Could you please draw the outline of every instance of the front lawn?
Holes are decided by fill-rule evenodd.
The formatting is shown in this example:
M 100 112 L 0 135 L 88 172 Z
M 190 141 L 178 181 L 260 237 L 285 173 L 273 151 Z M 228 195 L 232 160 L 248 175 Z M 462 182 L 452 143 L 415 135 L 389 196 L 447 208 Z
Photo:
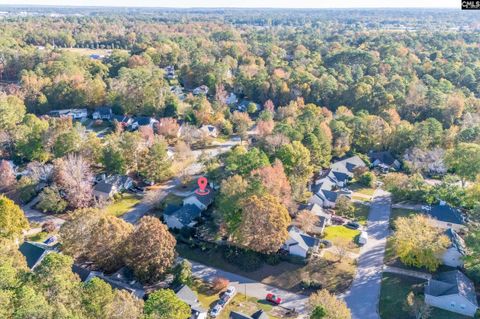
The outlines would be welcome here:
M 355 212 L 354 213 L 355 217 L 354 217 L 356 221 L 360 224 L 364 226 L 367 224 L 368 217 L 370 209 L 370 207 L 362 204 L 356 203 L 354 204 L 355 208 Z
M 242 270 L 233 264 L 228 263 L 223 257 L 219 249 L 214 249 L 202 250 L 198 248 L 192 248 L 183 244 L 177 244 L 176 249 L 180 256 L 213 267 L 234 273 L 270 285 L 294 292 L 306 293 L 310 292 L 303 289 L 302 282 L 314 282 L 331 291 L 337 293 L 345 291 L 349 286 L 353 279 L 355 271 L 355 265 L 354 261 L 346 257 L 339 261 L 336 256 L 326 251 L 322 258 L 314 258 L 306 265 L 300 265 L 287 262 L 281 262 L 276 265 L 269 265 L 264 263 L 259 269 L 251 272 L 247 272 Z
M 128 193 L 123 193 L 120 198 L 116 200 L 102 209 L 108 214 L 110 214 L 118 217 L 121 216 L 129 211 L 141 201 L 141 197 L 138 196 L 134 194 Z
M 334 226 L 330 226 L 325 228 L 324 234 L 323 238 L 329 240 L 335 245 L 339 244 L 340 245 L 347 245 L 347 248 L 354 250 L 358 250 L 358 246 L 357 243 L 359 234 L 360 236 L 360 231 L 351 229 L 341 225 Z
M 412 291 L 416 294 L 423 294 L 424 285 L 425 281 L 420 279 L 400 275 L 384 273 L 382 279 L 381 292 L 379 304 L 379 311 L 382 319 L 416 319 L 405 308 L 405 301 L 408 294 Z M 435 319 L 467 319 L 467 317 L 451 312 L 443 310 L 434 307 L 430 318 Z

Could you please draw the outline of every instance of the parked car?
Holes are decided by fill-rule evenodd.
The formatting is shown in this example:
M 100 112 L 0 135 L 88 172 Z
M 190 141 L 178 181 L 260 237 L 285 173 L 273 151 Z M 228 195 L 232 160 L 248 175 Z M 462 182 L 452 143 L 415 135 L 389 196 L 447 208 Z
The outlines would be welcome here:
M 276 305 L 279 305 L 282 301 L 283 300 L 279 297 L 271 293 L 269 293 L 268 295 L 267 293 L 266 299 L 267 301 L 272 303 Z
M 359 237 L 358 242 L 361 245 L 365 245 L 367 243 L 368 239 L 368 233 L 366 231 L 362 231 Z
M 347 220 L 342 217 L 334 215 L 334 216 L 331 217 L 331 220 L 333 224 L 339 225 L 343 225 Z
M 211 309 L 210 313 L 210 317 L 214 318 L 218 317 L 223 308 L 221 305 L 218 304 L 216 305 Z
M 355 230 L 360 228 L 360 224 L 356 222 L 349 222 L 344 225 L 344 226 L 348 228 L 353 229 Z
M 222 297 L 222 298 L 226 298 L 226 300 L 228 300 L 234 296 L 236 292 L 236 291 L 235 287 L 231 286 L 230 285 L 224 293 Z

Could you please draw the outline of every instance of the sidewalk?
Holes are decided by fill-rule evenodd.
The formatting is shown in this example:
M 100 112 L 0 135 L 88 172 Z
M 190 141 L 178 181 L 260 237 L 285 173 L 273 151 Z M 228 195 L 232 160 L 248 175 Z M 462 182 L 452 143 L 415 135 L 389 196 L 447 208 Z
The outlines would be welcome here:
M 428 280 L 432 278 L 431 274 L 418 271 L 411 270 L 390 266 L 384 265 L 383 267 L 383 271 L 389 273 L 401 274 L 402 275 Z

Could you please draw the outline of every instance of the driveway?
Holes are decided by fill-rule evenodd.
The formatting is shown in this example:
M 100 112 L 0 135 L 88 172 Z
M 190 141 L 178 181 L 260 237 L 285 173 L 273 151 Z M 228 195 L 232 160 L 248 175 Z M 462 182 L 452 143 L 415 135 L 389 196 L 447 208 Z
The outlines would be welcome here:
M 24 212 L 25 216 L 29 222 L 34 223 L 42 224 L 48 221 L 53 221 L 56 226 L 59 227 L 65 222 L 65 220 L 57 217 L 45 214 L 33 208 L 40 200 L 39 196 L 37 196 L 25 205 L 21 207 Z M 29 235 L 34 234 L 42 230 L 39 228 L 33 228 L 28 233 Z
M 386 244 L 386 239 L 389 234 L 389 220 L 391 208 L 391 195 L 381 190 L 376 190 L 368 218 L 367 231 L 369 236 L 367 244 L 362 247 L 360 251 L 360 256 L 357 260 L 357 272 L 349 291 L 342 296 L 350 309 L 352 313 L 352 319 L 380 319 L 378 312 L 378 305 L 380 293 L 383 265 L 383 261 Z
M 308 296 L 293 293 L 274 287 L 267 285 L 261 283 L 245 277 L 232 273 L 203 265 L 197 262 L 189 261 L 192 265 L 192 272 L 194 276 L 200 278 L 205 281 L 210 281 L 217 277 L 222 277 L 228 279 L 231 285 L 235 287 L 239 293 L 241 293 L 260 299 L 265 299 L 267 293 L 273 293 L 281 297 L 285 301 L 280 305 L 287 308 L 294 308 L 299 312 L 300 316 L 299 318 L 306 318 L 307 312 Z

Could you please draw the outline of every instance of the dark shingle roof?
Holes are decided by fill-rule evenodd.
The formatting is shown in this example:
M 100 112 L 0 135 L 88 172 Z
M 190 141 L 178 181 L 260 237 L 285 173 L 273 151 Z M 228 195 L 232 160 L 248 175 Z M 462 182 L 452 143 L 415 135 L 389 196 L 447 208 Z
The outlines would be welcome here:
M 338 193 L 336 192 L 323 189 L 321 191 L 327 200 L 331 202 L 336 202 L 338 195 Z
M 466 246 L 464 240 L 451 228 L 450 228 L 445 231 L 445 235 L 449 238 L 451 243 L 451 247 L 453 247 L 457 249 L 459 253 L 463 254 L 461 255 L 466 255 Z
M 252 315 L 251 317 L 254 319 L 269 319 L 268 315 L 262 310 L 259 310 L 253 314 Z
M 112 114 L 112 111 L 110 107 L 99 107 L 95 109 L 95 112 L 97 112 L 101 114 L 102 115 L 108 115 Z
M 174 216 L 184 225 L 188 225 L 196 218 L 198 218 L 201 214 L 201 210 L 196 206 L 192 204 L 188 204 L 183 206 L 182 207 L 171 214 L 170 215 Z
M 229 319 L 253 319 L 252 317 L 239 312 L 233 311 L 231 311 L 229 317 Z
M 195 193 L 194 192 L 194 196 L 204 205 L 207 206 L 207 207 L 213 203 L 214 199 L 214 193 L 212 189 L 208 188 L 209 192 L 208 194 L 204 195 L 199 195 Z
M 83 282 L 88 279 L 89 276 L 91 272 L 90 270 L 75 264 L 73 264 L 72 267 L 72 272 L 73 272 L 78 275 L 81 281 Z
M 433 218 L 443 222 L 459 224 L 465 224 L 465 220 L 463 216 L 460 211 L 454 208 L 447 204 L 443 205 L 438 205 L 432 206 L 424 212 Z
M 130 118 L 128 116 L 124 115 L 113 115 L 113 119 L 121 123 L 124 122 L 128 122 L 128 121 Z
M 437 275 L 432 278 L 428 283 L 425 288 L 425 293 L 434 296 L 446 296 L 450 295 L 457 294 L 463 297 L 472 303 L 472 304 L 477 305 L 477 302 L 475 288 L 471 280 L 461 272 L 457 270 L 453 270 L 455 271 L 444 272 Z
M 100 192 L 108 194 L 110 193 L 113 187 L 113 185 L 112 183 L 108 183 L 104 181 L 100 181 L 94 186 L 94 190 Z
M 151 120 L 151 117 L 138 117 L 136 119 L 135 117 L 135 121 L 139 124 L 137 125 L 142 126 L 149 125 Z
M 28 242 L 24 242 L 20 245 L 19 250 L 25 257 L 27 262 L 27 266 L 31 269 L 42 259 L 46 249 L 40 247 L 32 243 Z
M 387 151 L 384 151 L 380 152 L 372 152 L 369 154 L 370 156 L 371 161 L 374 162 L 375 160 L 379 160 L 381 163 L 391 166 L 389 165 L 393 165 L 395 161 L 395 159 L 391 153 Z
M 181 299 L 183 301 L 190 305 L 198 303 L 197 302 L 197 297 L 194 291 L 193 291 L 186 285 L 182 285 L 176 292 L 177 297 Z

